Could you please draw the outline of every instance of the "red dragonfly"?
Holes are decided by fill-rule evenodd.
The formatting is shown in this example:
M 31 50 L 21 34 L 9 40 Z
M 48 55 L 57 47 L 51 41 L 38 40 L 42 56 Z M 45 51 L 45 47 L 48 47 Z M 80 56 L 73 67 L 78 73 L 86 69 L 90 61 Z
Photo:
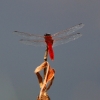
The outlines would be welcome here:
M 25 44 L 37 46 L 47 46 L 50 58 L 52 59 L 50 60 L 54 60 L 54 55 L 53 46 L 56 46 L 61 44 L 68 43 L 68 42 L 76 39 L 82 36 L 82 34 L 80 33 L 72 33 L 80 29 L 85 25 L 81 23 L 79 24 L 74 26 L 70 28 L 56 33 L 52 35 L 48 33 L 47 32 L 44 36 L 32 34 L 26 33 L 24 32 L 14 31 L 14 33 L 19 35 L 25 37 L 25 39 L 22 39 L 19 41 Z

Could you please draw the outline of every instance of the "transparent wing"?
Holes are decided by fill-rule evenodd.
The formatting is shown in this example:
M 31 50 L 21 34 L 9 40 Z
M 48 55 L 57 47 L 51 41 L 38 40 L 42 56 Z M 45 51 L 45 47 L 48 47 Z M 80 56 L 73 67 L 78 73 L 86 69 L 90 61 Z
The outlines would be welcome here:
M 85 25 L 81 23 L 71 28 L 64 30 L 60 32 L 58 32 L 52 35 L 52 39 L 54 40 L 54 46 L 60 45 L 61 44 L 66 43 L 70 41 L 74 40 L 80 37 L 81 35 L 82 37 L 82 35 L 78 33 L 74 34 L 72 33 L 80 29 Z M 13 33 L 24 37 L 27 39 L 21 39 L 20 41 L 25 44 L 37 46 L 45 46 L 46 44 L 45 43 L 44 36 L 31 34 L 17 31 L 13 31 L 15 32 Z
M 21 36 L 25 37 L 25 39 L 21 39 L 20 42 L 28 45 L 41 46 L 46 46 L 45 39 L 44 41 L 44 36 L 32 34 L 27 33 L 23 32 L 15 31 L 13 33 L 18 35 Z
M 52 36 L 54 40 L 59 37 L 59 38 L 62 37 L 66 37 L 73 33 L 74 32 L 80 29 L 85 25 L 81 23 L 79 24 L 74 26 L 70 28 L 56 33 L 52 35 Z
M 46 44 L 44 41 L 45 40 L 32 40 L 28 39 L 30 40 L 26 39 L 21 39 L 20 42 L 27 45 L 40 46 L 44 46 L 45 48 Z
M 67 43 L 76 39 L 82 36 L 82 34 L 78 33 L 73 33 L 75 34 L 70 34 L 66 36 L 60 38 L 56 38 L 54 41 L 54 42 L 53 46 L 57 46 L 62 44 Z
M 44 38 L 44 36 L 32 34 L 23 32 L 18 31 L 14 31 L 13 33 L 18 35 L 21 36 L 22 36 L 29 39 L 40 40 L 40 39 L 43 40 Z

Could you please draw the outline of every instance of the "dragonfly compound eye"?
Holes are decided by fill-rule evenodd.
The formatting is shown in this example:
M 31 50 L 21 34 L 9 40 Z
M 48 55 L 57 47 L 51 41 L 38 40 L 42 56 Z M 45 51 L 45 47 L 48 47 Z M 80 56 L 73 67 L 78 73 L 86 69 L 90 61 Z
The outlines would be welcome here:
M 47 33 L 45 34 L 43 35 L 45 36 L 51 36 L 51 34 Z

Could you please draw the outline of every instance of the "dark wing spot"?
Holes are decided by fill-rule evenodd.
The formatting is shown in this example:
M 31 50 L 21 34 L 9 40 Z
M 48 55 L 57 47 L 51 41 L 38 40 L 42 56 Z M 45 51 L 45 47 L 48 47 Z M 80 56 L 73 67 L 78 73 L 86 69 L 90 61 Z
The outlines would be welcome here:
M 19 31 L 15 31 L 13 32 L 17 32 Z

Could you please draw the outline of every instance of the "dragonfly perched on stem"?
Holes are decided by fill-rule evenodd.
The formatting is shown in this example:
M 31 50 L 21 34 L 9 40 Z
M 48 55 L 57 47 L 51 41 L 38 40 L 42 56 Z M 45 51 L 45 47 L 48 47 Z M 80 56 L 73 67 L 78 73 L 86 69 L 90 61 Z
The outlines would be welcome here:
M 82 34 L 80 33 L 73 33 L 76 31 L 80 29 L 85 25 L 81 23 L 65 30 L 58 32 L 54 34 L 46 33 L 44 36 L 40 35 L 26 33 L 24 32 L 14 31 L 14 35 L 15 34 L 25 37 L 25 39 L 22 39 L 19 41 L 25 44 L 37 46 L 46 46 L 48 50 L 50 58 L 52 59 L 50 60 L 54 60 L 54 52 L 53 47 L 61 44 L 67 43 L 76 39 L 82 36 Z

